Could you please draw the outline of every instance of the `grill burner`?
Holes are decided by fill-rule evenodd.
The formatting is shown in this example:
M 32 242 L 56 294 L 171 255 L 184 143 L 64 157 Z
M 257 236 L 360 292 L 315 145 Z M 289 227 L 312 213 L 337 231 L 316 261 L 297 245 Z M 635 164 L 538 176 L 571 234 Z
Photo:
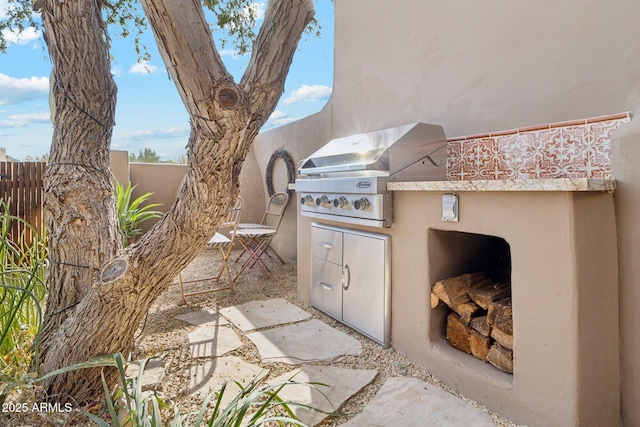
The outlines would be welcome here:
M 446 179 L 446 137 L 441 126 L 422 123 L 417 123 L 368 133 L 359 134 L 332 140 L 309 157 L 301 161 L 298 174 L 305 177 L 296 180 L 296 191 L 300 194 L 301 212 L 303 216 L 377 227 L 392 227 L 392 199 L 385 185 L 390 181 L 429 181 Z

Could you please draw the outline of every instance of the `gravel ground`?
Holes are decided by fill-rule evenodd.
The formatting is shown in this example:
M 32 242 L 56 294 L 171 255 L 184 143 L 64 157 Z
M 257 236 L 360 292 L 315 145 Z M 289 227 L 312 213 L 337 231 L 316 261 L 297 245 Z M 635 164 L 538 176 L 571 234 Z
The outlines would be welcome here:
M 173 317 L 198 310 L 216 311 L 221 308 L 256 300 L 283 298 L 309 312 L 312 316 L 349 335 L 361 343 L 364 352 L 358 356 L 348 356 L 330 365 L 356 369 L 376 369 L 379 373 L 373 382 L 349 399 L 338 411 L 344 416 L 327 419 L 322 423 L 323 427 L 338 426 L 359 413 L 375 395 L 389 377 L 413 377 L 437 386 L 476 406 L 488 414 L 496 426 L 512 427 L 517 425 L 452 390 L 428 372 L 392 349 L 386 349 L 297 299 L 297 285 L 296 262 L 286 260 L 285 265 L 273 259 L 267 262 L 272 270 L 271 278 L 266 279 L 257 268 L 245 271 L 235 282 L 235 294 L 225 291 L 187 297 L 187 305 L 181 305 L 179 286 L 171 286 L 155 303 L 137 332 L 134 346 L 131 352 L 131 360 L 139 360 L 151 357 L 161 357 L 166 365 L 165 372 L 156 390 L 164 401 L 177 406 L 182 414 L 199 411 L 203 398 L 189 395 L 189 368 L 197 362 L 190 357 L 187 334 L 197 328 Z M 0 424 L 10 426 L 47 426 L 94 425 L 83 415 L 75 411 L 69 414 L 11 414 L 0 414 Z M 242 357 L 246 362 L 268 369 L 272 378 L 295 369 L 289 364 L 263 364 L 256 347 L 237 329 L 244 346 L 226 355 Z M 184 280 L 215 275 L 220 264 L 219 252 L 207 249 L 192 262 L 182 274 Z M 187 285 L 188 292 L 207 289 L 216 284 L 212 281 Z M 231 264 L 232 273 L 238 270 L 240 264 Z M 18 400 L 34 401 L 27 395 Z M 166 412 L 169 420 L 173 412 L 172 408 Z M 235 260 L 239 252 L 234 251 L 231 259 Z M 97 407 L 95 412 L 99 413 L 106 408 Z
M 187 389 L 189 382 L 188 371 L 193 361 L 189 355 L 187 334 L 196 328 L 173 317 L 184 313 L 206 309 L 213 311 L 226 307 L 254 300 L 265 300 L 275 298 L 283 298 L 309 312 L 312 316 L 357 339 L 362 344 L 363 352 L 360 356 L 348 356 L 330 365 L 356 369 L 377 369 L 379 373 L 375 380 L 343 405 L 339 411 L 347 416 L 326 420 L 322 426 L 338 426 L 362 410 L 378 391 L 388 377 L 413 377 L 437 386 L 480 408 L 490 416 L 496 426 L 507 427 L 515 424 L 452 390 L 424 369 L 418 366 L 399 353 L 391 349 L 386 349 L 338 322 L 316 309 L 298 300 L 296 286 L 296 263 L 288 260 L 284 265 L 275 259 L 267 261 L 272 271 L 271 279 L 266 279 L 257 268 L 245 271 L 235 282 L 235 296 L 226 291 L 187 297 L 187 305 L 181 305 L 179 286 L 172 286 L 160 297 L 149 313 L 146 324 L 139 334 L 133 353 L 133 359 L 163 355 L 168 366 L 160 390 L 163 395 L 179 406 L 181 413 L 198 410 L 201 400 L 189 395 Z M 200 256 L 195 259 L 183 273 L 184 280 L 210 275 L 216 272 L 219 265 L 219 254 L 206 249 Z M 240 333 L 244 344 L 241 348 L 229 354 L 241 357 L 247 362 L 265 367 L 270 370 L 270 376 L 274 377 L 294 369 L 290 364 L 263 364 L 254 345 Z M 187 285 L 190 291 L 206 289 L 212 282 Z M 232 272 L 238 270 L 238 264 L 231 264 Z M 231 259 L 235 260 L 238 252 L 234 252 Z

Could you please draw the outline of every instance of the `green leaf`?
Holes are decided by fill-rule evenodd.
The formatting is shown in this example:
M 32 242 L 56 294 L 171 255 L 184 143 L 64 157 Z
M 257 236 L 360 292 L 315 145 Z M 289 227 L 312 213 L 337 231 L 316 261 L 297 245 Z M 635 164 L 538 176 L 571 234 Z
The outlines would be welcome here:
M 36 379 L 35 382 L 42 382 L 57 375 L 83 369 L 101 367 L 116 367 L 117 365 L 114 359 L 115 356 L 119 355 L 119 353 L 115 354 L 108 354 L 96 357 L 87 362 L 83 362 L 69 366 L 50 372 L 47 374 Z

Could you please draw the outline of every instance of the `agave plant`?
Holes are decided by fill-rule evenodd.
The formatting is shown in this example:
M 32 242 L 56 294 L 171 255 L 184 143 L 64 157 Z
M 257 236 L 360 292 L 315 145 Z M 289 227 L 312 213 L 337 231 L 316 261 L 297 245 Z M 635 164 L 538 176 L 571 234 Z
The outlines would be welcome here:
M 159 204 L 149 204 L 142 206 L 154 193 L 149 192 L 145 193 L 132 201 L 132 194 L 137 185 L 132 186 L 129 182 L 126 188 L 116 181 L 117 210 L 120 228 L 124 241 L 124 246 L 126 246 L 131 242 L 133 238 L 141 233 L 139 226 L 141 223 L 150 219 L 162 217 L 163 213 L 152 209 L 161 205 Z
M 298 383 L 291 380 L 272 385 L 263 383 L 269 372 L 261 373 L 245 386 L 235 381 L 240 390 L 226 407 L 220 406 L 229 382 L 225 382 L 218 392 L 207 397 L 198 412 L 182 415 L 176 406 L 173 415 L 163 420 L 161 408 L 169 408 L 155 393 L 144 394 L 142 390 L 142 376 L 147 360 L 141 363 L 136 376 L 127 379 L 125 361 L 121 354 L 104 355 L 99 361 L 105 366 L 115 366 L 118 371 L 119 384 L 114 394 L 110 393 L 106 382 L 103 377 L 103 386 L 110 423 L 89 412 L 81 411 L 100 427 L 159 427 L 167 425 L 173 427 L 255 427 L 270 425 L 308 427 L 296 417 L 291 407 L 300 406 L 313 410 L 321 411 L 297 402 L 285 401 L 279 397 L 279 392 L 286 386 Z M 319 383 L 305 383 L 314 387 Z M 210 407 L 214 399 L 213 409 Z

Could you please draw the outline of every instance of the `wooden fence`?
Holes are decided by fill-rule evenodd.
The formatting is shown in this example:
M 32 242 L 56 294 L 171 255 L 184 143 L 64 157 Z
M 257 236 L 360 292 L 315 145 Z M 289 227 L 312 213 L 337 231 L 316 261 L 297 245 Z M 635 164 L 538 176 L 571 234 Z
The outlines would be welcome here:
M 41 232 L 44 228 L 43 205 L 43 178 L 46 162 L 0 162 L 0 200 L 10 203 L 9 210 L 11 214 L 24 219 L 36 229 Z M 30 242 L 32 237 L 32 231 L 20 221 L 13 221 L 10 232 L 12 240 L 16 242 L 21 234 L 25 233 L 26 241 Z

